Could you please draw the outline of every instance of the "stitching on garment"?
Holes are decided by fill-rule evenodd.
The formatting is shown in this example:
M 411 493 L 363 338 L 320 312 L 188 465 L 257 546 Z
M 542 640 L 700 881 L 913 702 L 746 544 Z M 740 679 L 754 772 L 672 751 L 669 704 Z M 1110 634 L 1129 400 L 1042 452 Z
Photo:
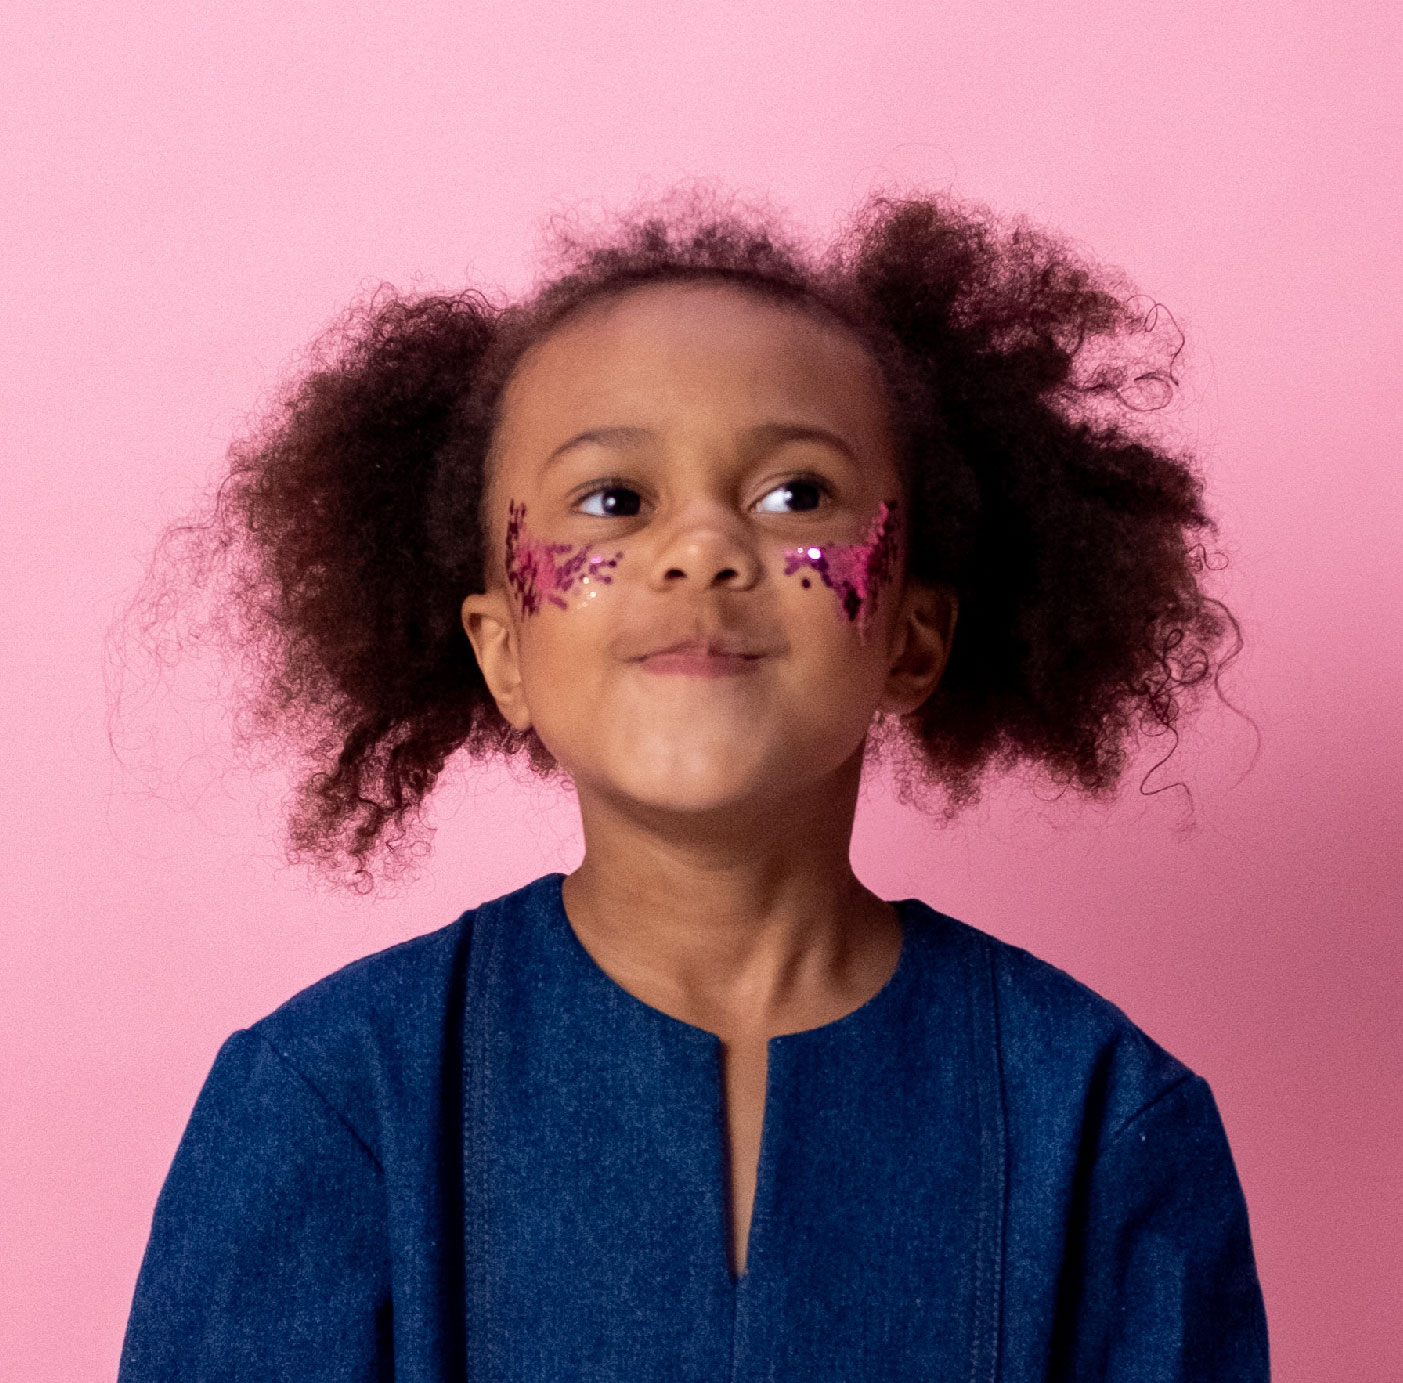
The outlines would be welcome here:
M 722 1047 L 718 1044 L 715 1050 L 717 1062 L 716 1078 L 720 1101 L 720 1134 L 723 1183 L 721 1190 L 723 1212 L 722 1221 L 726 1238 L 723 1244 L 728 1279 L 730 1246 L 732 1233 L 729 1182 L 731 1172 L 729 1142 L 726 1135 L 729 1112 L 726 1101 Z M 726 1299 L 730 1310 L 730 1351 L 728 1383 L 737 1383 L 740 1367 L 738 1341 L 745 1289 L 745 1279 L 752 1267 L 747 1245 L 746 1271 L 740 1277 L 730 1282 Z M 765 1113 L 769 1113 L 770 1093 L 769 1085 L 770 1075 L 767 1055 Z M 752 1202 L 752 1229 L 756 1215 L 760 1180 L 757 1169 L 756 1197 Z M 763 1119 L 762 1115 L 761 1157 L 764 1152 Z
M 1003 1255 L 1006 1214 L 1007 1148 L 997 1009 L 997 990 L 994 952 L 987 937 L 978 936 L 974 964 L 977 974 L 971 995 L 976 1014 L 974 1023 L 976 1090 L 980 1129 L 981 1158 L 973 1336 L 970 1361 L 970 1383 L 978 1383 L 982 1353 L 988 1350 L 987 1379 L 994 1383 L 998 1373 L 1000 1349 Z
M 976 1231 L 973 1318 L 971 1336 L 969 1383 L 976 1383 L 981 1351 L 981 1335 L 984 1318 L 983 1300 L 984 1289 L 986 1227 L 988 1210 L 985 1180 L 985 1165 L 988 1154 L 987 1120 L 982 1075 L 978 1061 L 978 1048 L 981 1035 L 977 1015 L 978 999 L 973 991 L 971 995 L 972 1017 L 972 1046 L 976 1048 L 975 1075 L 976 1104 L 980 1138 L 980 1184 L 978 1190 L 978 1221 Z M 976 985 L 970 988 L 977 991 Z
M 279 1063 L 316 1096 L 318 1100 L 347 1131 L 373 1164 L 383 1177 L 384 1167 L 366 1139 L 356 1128 L 349 1119 L 301 1069 L 297 1064 L 262 1032 L 255 1028 L 243 1029 L 270 1052 Z
M 465 1278 L 471 1273 L 473 1310 L 465 1309 L 464 1381 L 470 1378 L 471 1350 L 470 1345 L 474 1324 L 480 1334 L 486 1334 L 486 1322 L 489 1311 L 486 1284 L 488 1257 L 488 1233 L 486 1209 L 488 1198 L 488 1159 L 481 1144 L 488 1077 L 490 1073 L 489 1037 L 494 1017 L 493 1006 L 494 985 L 489 981 L 500 935 L 497 914 L 500 910 L 492 901 L 477 909 L 473 937 L 482 941 L 470 954 L 464 985 L 464 1021 L 466 1027 L 477 997 L 480 1011 L 475 1038 L 477 1060 L 472 1063 L 472 1100 L 464 1100 L 465 1120 L 471 1107 L 472 1129 L 464 1128 L 465 1164 L 470 1151 L 476 1166 L 476 1191 L 471 1208 L 473 1239 L 477 1249 L 474 1263 L 465 1265 Z M 487 1356 L 488 1374 L 495 1372 L 495 1361 Z M 474 974 L 474 960 L 481 968 Z
M 1200 1079 L 1194 1072 L 1186 1070 L 1178 1076 L 1167 1086 L 1140 1106 L 1117 1130 L 1098 1145 L 1096 1156 L 1098 1158 L 1110 1150 L 1115 1143 L 1144 1117 L 1151 1113 L 1156 1107 L 1186 1084 Z

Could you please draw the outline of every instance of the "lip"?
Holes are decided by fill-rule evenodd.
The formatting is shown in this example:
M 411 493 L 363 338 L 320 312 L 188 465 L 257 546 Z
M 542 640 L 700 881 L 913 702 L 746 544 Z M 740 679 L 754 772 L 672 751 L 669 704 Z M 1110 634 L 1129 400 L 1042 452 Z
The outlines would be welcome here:
M 756 671 L 765 654 L 758 650 L 752 650 L 724 639 L 688 639 L 674 642 L 664 647 L 653 650 L 635 659 L 642 669 L 650 673 L 705 677 L 722 677 L 742 675 Z

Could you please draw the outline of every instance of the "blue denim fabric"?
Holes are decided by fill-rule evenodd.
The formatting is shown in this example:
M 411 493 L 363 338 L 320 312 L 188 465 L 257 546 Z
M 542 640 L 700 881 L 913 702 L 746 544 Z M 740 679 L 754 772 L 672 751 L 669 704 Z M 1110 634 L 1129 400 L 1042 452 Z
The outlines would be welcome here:
M 225 1043 L 199 1098 L 157 1206 L 124 1344 L 120 1382 L 397 1379 L 402 1383 L 654 1380 L 682 1383 L 901 1380 L 1257 1383 L 1268 1378 L 1265 1322 L 1242 1194 L 1209 1088 L 1110 1005 L 1053 967 L 911 900 L 899 904 L 905 938 L 896 974 L 875 998 L 837 1022 L 770 1041 L 765 1120 L 746 1274 L 734 1281 L 729 1268 L 719 1040 L 636 1000 L 597 967 L 572 932 L 552 874 L 433 933 L 348 966 Z

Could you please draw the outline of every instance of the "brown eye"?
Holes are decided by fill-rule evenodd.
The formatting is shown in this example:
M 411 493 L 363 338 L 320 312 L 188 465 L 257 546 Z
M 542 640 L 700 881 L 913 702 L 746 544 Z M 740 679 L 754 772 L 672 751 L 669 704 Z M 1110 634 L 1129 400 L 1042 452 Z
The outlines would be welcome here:
M 592 492 L 584 497 L 579 504 L 580 512 L 596 517 L 632 517 L 640 512 L 642 500 L 637 492 L 626 486 L 606 486 Z
M 806 480 L 792 480 L 775 487 L 758 501 L 756 508 L 758 512 L 771 513 L 792 513 L 810 511 L 819 508 L 823 495 L 823 489 L 817 482 Z

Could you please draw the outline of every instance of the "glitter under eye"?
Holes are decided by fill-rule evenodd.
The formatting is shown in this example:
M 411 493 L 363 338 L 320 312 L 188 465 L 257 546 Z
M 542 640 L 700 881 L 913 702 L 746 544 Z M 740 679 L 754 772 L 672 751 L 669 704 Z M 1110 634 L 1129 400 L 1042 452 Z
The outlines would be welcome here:
M 508 584 L 518 598 L 523 614 L 537 614 L 545 601 L 563 610 L 570 608 L 566 596 L 578 587 L 612 583 L 611 573 L 623 555 L 621 551 L 609 556 L 599 553 L 589 544 L 581 546 L 565 543 L 547 543 L 530 534 L 525 526 L 526 506 L 513 500 L 509 504 L 505 549 L 505 567 Z M 582 593 L 591 597 L 597 593 L 592 589 Z
M 823 548 L 811 546 L 785 550 L 785 575 L 791 575 L 801 570 L 811 570 L 836 594 L 842 614 L 863 633 L 881 586 L 894 575 L 897 546 L 896 503 L 881 503 L 863 541 L 853 544 L 838 544 Z M 806 589 L 812 585 L 806 574 L 801 582 Z

